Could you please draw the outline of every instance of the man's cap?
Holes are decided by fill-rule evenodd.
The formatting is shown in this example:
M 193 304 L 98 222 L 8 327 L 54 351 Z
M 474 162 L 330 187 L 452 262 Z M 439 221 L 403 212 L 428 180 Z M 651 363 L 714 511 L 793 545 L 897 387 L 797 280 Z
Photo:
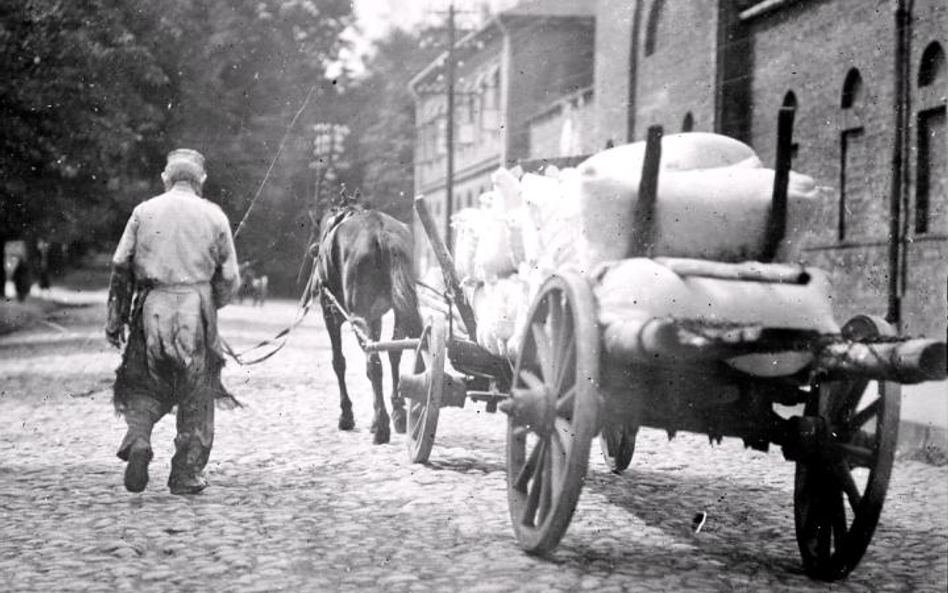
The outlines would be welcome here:
M 185 172 L 190 174 L 197 180 L 202 180 L 205 175 L 204 157 L 197 151 L 192 149 L 182 148 L 168 152 L 166 168 L 165 166 L 164 174 L 168 176 L 174 176 L 179 173 Z

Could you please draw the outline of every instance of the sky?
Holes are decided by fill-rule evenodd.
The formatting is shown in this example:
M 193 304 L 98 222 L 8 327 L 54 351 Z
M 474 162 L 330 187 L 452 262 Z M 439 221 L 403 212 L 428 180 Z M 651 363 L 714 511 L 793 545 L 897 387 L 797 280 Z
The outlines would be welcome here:
M 344 61 L 357 72 L 361 71 L 359 56 L 371 51 L 371 41 L 383 37 L 391 27 L 410 29 L 427 21 L 435 22 L 444 18 L 452 0 L 352 0 L 352 5 L 360 32 L 351 31 L 346 35 L 355 42 L 354 55 L 344 56 Z M 516 0 L 453 0 L 456 10 L 461 11 L 469 11 L 469 18 L 480 12 L 478 7 L 487 4 L 493 12 L 516 4 Z

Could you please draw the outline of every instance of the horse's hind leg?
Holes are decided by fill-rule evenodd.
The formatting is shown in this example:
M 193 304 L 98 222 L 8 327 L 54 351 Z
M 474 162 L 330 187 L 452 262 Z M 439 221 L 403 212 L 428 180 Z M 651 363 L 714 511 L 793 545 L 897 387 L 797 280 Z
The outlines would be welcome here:
M 391 399 L 392 407 L 392 419 L 396 432 L 402 434 L 406 433 L 406 416 L 403 398 L 400 397 L 398 392 L 399 380 L 399 370 L 402 354 L 402 350 L 390 350 L 389 354 L 392 383 Z M 396 312 L 392 340 L 398 340 L 407 337 L 408 333 Z
M 341 413 L 338 426 L 340 430 L 352 430 L 354 426 L 354 420 L 352 412 L 352 404 L 348 394 L 345 381 L 346 363 L 342 350 L 341 335 L 342 320 L 335 312 L 329 303 L 323 302 L 322 307 L 325 324 L 330 338 L 332 350 L 332 361 L 333 369 L 336 375 L 339 389 Z
M 376 351 L 367 355 L 367 376 L 371 383 L 373 388 L 375 414 L 373 423 L 375 444 L 383 444 L 390 442 L 390 419 L 386 409 L 383 393 L 383 370 L 380 356 Z M 368 329 L 371 341 L 379 341 L 381 334 L 381 319 L 370 321 Z

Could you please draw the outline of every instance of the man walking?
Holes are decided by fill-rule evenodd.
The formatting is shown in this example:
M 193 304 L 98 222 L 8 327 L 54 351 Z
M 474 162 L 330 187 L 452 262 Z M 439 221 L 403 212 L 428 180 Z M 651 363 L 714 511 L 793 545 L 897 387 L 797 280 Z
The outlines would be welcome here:
M 162 177 L 166 192 L 135 207 L 113 257 L 106 335 L 111 345 L 120 348 L 125 340 L 125 325 L 129 328 L 128 340 L 114 386 L 114 403 L 117 411 L 123 414 L 128 428 L 117 455 L 127 462 L 124 483 L 129 492 L 142 492 L 148 482 L 148 465 L 153 455 L 150 439 L 154 424 L 177 405 L 177 434 L 169 484 L 172 494 L 195 494 L 208 486 L 202 475 L 213 443 L 215 396 L 229 397 L 219 381 L 223 360 L 217 325 L 217 310 L 227 304 L 238 291 L 240 281 L 233 237 L 227 217 L 220 208 L 200 196 L 206 176 L 203 156 L 195 150 L 180 149 L 170 152 Z

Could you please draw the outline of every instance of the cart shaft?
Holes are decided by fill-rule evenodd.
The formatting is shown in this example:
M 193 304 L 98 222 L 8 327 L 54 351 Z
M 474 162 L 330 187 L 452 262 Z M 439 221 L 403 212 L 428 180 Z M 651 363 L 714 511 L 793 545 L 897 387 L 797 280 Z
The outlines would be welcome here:
M 473 311 L 462 290 L 453 259 L 447 247 L 443 242 L 423 196 L 416 196 L 414 203 L 414 207 L 428 238 L 443 274 L 448 293 L 458 310 L 469 336 L 476 336 L 476 323 Z
M 381 352 L 416 349 L 420 343 L 420 340 L 416 338 L 410 338 L 408 339 L 392 340 L 388 341 L 366 342 L 364 349 L 367 352 Z

